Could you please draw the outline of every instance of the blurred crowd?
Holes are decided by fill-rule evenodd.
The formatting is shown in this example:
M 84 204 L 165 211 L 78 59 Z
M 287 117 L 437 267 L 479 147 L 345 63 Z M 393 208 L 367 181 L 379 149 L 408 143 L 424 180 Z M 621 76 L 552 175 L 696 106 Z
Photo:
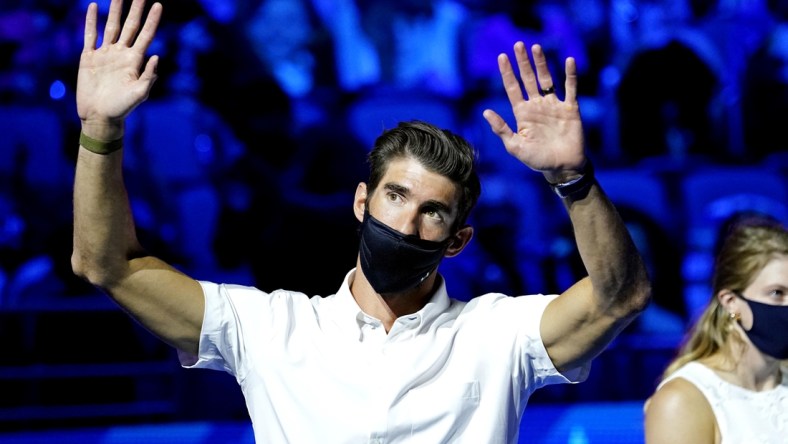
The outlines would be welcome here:
M 480 114 L 487 107 L 507 116 L 509 106 L 500 82 L 496 54 L 510 51 L 515 41 L 542 44 L 552 61 L 575 57 L 579 71 L 579 100 L 586 127 L 586 140 L 604 186 L 623 214 L 649 263 L 655 282 L 655 307 L 632 328 L 645 332 L 680 332 L 709 295 L 705 293 L 715 227 L 736 211 L 762 211 L 786 220 L 788 139 L 781 134 L 788 111 L 788 2 L 779 0 L 396 0 L 162 0 L 165 16 L 151 53 L 160 55 L 159 78 L 148 100 L 130 117 L 126 133 L 126 177 L 143 245 L 199 278 L 254 285 L 266 291 L 294 287 L 319 296 L 333 293 L 355 260 L 357 223 L 350 209 L 356 184 L 367 177 L 365 154 L 379 133 L 399 120 L 422 118 L 463 134 L 478 148 L 484 194 L 472 219 L 477 235 L 465 253 L 442 264 L 453 296 L 465 300 L 485 290 L 516 294 L 559 292 L 584 272 L 572 246 L 570 225 L 544 221 L 562 220 L 560 204 L 540 177 L 509 157 Z M 0 8 L 0 310 L 35 309 L 96 296 L 96 291 L 71 275 L 71 185 L 79 131 L 74 95 L 86 0 L 4 0 Z M 303 283 L 303 269 L 314 278 Z M 285 265 L 299 262 L 299 271 Z

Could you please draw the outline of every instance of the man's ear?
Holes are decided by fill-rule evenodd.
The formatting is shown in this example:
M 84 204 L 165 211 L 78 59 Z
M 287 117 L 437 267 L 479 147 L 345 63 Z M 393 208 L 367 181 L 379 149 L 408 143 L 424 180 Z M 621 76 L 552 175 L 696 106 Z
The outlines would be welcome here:
M 353 209 L 356 217 L 359 222 L 363 222 L 367 199 L 367 187 L 364 182 L 360 182 L 358 185 L 355 193 Z
M 455 233 L 452 237 L 449 245 L 444 256 L 447 257 L 453 257 L 459 254 L 468 244 L 472 238 L 474 230 L 470 225 L 466 225 Z

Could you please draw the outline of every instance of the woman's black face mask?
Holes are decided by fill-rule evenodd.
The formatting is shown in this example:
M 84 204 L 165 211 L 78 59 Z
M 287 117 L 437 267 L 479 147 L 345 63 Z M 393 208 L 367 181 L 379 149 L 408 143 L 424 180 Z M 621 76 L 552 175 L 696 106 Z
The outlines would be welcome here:
M 788 306 L 779 306 L 762 303 L 746 298 L 742 294 L 734 292 L 737 296 L 745 301 L 749 306 L 753 315 L 753 323 L 751 329 L 745 331 L 752 343 L 763 353 L 777 359 L 781 360 L 788 359 L 788 337 L 785 333 L 788 329 Z
M 360 240 L 360 257 L 361 269 L 375 291 L 380 294 L 395 293 L 409 290 L 422 282 L 434 272 L 442 259 L 450 243 L 450 238 L 440 242 L 424 240 L 414 235 L 404 235 L 371 216 L 366 210 L 363 221 L 359 230 Z

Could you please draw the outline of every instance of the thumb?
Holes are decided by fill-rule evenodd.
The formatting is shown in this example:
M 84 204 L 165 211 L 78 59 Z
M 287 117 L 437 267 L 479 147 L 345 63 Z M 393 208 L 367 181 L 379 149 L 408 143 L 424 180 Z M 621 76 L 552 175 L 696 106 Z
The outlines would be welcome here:
M 148 84 L 148 88 L 150 88 L 157 78 L 157 70 L 159 59 L 158 55 L 152 55 L 146 64 L 144 71 L 140 74 L 139 80 L 143 82 Z
M 486 109 L 483 113 L 483 116 L 490 126 L 492 131 L 501 138 L 505 145 L 510 139 L 511 139 L 514 133 L 502 117 L 494 111 L 490 109 Z

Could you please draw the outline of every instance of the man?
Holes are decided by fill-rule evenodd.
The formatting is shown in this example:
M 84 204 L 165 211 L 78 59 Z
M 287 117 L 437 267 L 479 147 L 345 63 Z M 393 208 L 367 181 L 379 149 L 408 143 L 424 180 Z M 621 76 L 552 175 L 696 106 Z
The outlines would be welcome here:
M 564 199 L 588 275 L 562 294 L 509 297 L 498 294 L 482 295 L 467 303 L 450 299 L 437 269 L 442 258 L 459 254 L 472 238 L 473 228 L 464 223 L 481 190 L 473 166 L 474 154 L 469 144 L 454 134 L 422 122 L 409 122 L 385 132 L 370 155 L 370 182 L 358 184 L 352 209 L 361 224 L 359 258 L 336 294 L 322 298 L 284 290 L 266 293 L 252 287 L 197 281 L 146 252 L 138 242 L 122 176 L 122 141 L 125 117 L 146 98 L 156 78 L 157 56 L 144 60 L 162 14 L 162 5 L 153 3 L 144 21 L 145 0 L 134 0 L 123 25 L 121 0 L 112 0 L 101 46 L 97 49 L 97 5 L 89 5 L 77 87 L 77 107 L 82 126 L 74 189 L 74 250 L 71 262 L 75 273 L 105 291 L 137 321 L 178 350 L 183 366 L 224 370 L 235 376 L 243 392 L 258 442 L 427 442 L 516 442 L 523 409 L 532 391 L 547 384 L 583 381 L 593 358 L 649 303 L 650 289 L 645 267 L 621 219 L 595 180 L 584 152 L 581 121 L 576 101 L 576 68 L 573 59 L 566 59 L 566 99 L 559 101 L 540 46 L 532 46 L 536 73 L 521 41 L 514 48 L 528 100 L 524 97 L 506 54 L 498 57 L 502 78 L 519 126 L 515 134 L 493 110 L 483 114 L 510 154 L 530 168 L 542 173 Z

